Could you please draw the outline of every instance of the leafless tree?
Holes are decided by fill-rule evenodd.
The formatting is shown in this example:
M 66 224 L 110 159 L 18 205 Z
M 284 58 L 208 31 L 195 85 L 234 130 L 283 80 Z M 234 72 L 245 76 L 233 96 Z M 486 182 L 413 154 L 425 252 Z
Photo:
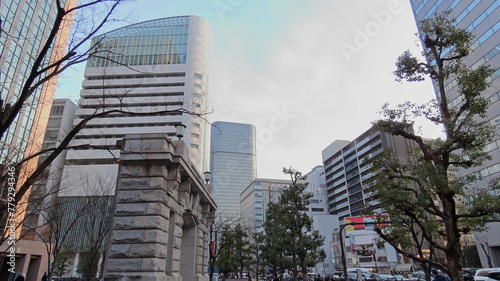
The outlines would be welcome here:
M 127 0 L 92 0 L 82 1 L 77 7 L 63 8 L 63 0 L 57 0 L 57 14 L 49 36 L 45 41 L 33 64 L 28 67 L 30 75 L 19 94 L 20 98 L 13 104 L 7 104 L 5 97 L 0 97 L 1 108 L 0 127 L 0 137 L 5 133 L 22 108 L 37 89 L 45 83 L 49 83 L 61 73 L 70 67 L 83 62 L 92 57 L 98 57 L 110 60 L 110 50 L 99 40 L 94 40 L 90 46 L 86 45 L 112 17 L 113 13 L 120 4 Z M 208 113 L 201 113 L 181 105 L 176 108 L 159 110 L 152 112 L 145 112 L 135 111 L 123 106 L 119 106 L 109 110 L 105 108 L 106 102 L 104 92 L 101 107 L 95 109 L 94 114 L 82 118 L 55 147 L 37 151 L 26 156 L 22 161 L 15 163 L 3 163 L 5 169 L 6 165 L 14 166 L 18 177 L 22 169 L 23 177 L 18 179 L 18 184 L 13 202 L 18 205 L 25 203 L 31 187 L 57 157 L 64 151 L 68 149 L 89 148 L 100 148 L 89 144 L 72 146 L 71 142 L 74 138 L 91 120 L 112 115 L 122 114 L 126 116 L 154 116 L 173 113 L 184 114 L 189 114 L 201 117 Z M 59 58 L 46 63 L 50 48 L 56 46 L 55 42 L 57 35 L 57 31 L 63 29 L 64 25 L 70 23 L 75 12 L 79 12 L 86 15 L 85 20 L 81 19 L 75 22 L 73 29 L 79 31 L 71 33 L 69 47 L 65 50 L 53 50 L 59 52 L 64 52 Z M 0 206 L 0 221 L 5 222 L 8 214 L 7 210 L 9 206 L 6 201 L 1 201 Z M 1 182 L 6 182 L 7 174 L 3 168 Z M 38 162 L 37 158 L 43 155 L 43 161 Z M 5 190 L 8 186 L 1 186 L 0 190 Z M 38 163 L 37 165 L 27 165 L 33 162 Z M 127 92 L 118 98 L 123 99 Z

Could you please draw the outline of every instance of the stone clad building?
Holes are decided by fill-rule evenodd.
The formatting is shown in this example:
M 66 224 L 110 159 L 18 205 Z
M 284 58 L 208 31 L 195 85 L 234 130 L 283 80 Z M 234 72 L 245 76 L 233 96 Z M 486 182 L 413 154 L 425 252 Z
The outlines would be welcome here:
M 164 134 L 127 135 L 120 143 L 121 147 L 119 173 L 115 198 L 114 215 L 105 258 L 104 280 L 178 280 L 189 281 L 208 280 L 209 236 L 209 225 L 212 220 L 216 206 L 211 196 L 211 186 L 203 180 L 189 159 L 187 145 L 182 141 L 173 141 Z

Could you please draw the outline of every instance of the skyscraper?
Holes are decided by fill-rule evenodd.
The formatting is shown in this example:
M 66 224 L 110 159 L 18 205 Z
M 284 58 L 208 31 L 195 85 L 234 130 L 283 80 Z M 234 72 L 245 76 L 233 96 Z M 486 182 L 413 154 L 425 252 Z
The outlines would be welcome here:
M 58 196 L 60 202 L 71 202 L 67 221 L 75 220 L 70 216 L 90 202 L 99 204 L 101 211 L 85 214 L 95 221 L 100 220 L 103 226 L 108 225 L 106 211 L 113 203 L 118 173 L 119 142 L 125 135 L 149 133 L 166 134 L 171 137 L 176 137 L 176 125 L 182 124 L 186 126 L 183 139 L 189 148 L 189 158 L 199 173 L 204 172 L 206 143 L 208 138 L 205 119 L 175 110 L 182 109 L 194 113 L 205 114 L 209 96 L 211 55 L 212 50 L 213 34 L 210 24 L 204 19 L 196 16 L 179 16 L 151 20 L 126 26 L 103 34 L 92 39 L 92 45 L 99 47 L 102 52 L 91 57 L 87 62 L 74 125 L 78 124 L 82 119 L 97 113 L 115 110 L 119 111 L 90 121 L 72 141 L 72 145 L 84 147 L 68 151 L 62 175 Z M 72 228 L 64 250 L 74 260 L 73 265 L 74 271 L 77 267 L 82 253 L 88 251 L 90 241 L 96 238 L 101 239 L 106 236 L 108 230 L 103 227 L 91 233 L 83 222 Z M 105 248 L 104 241 L 98 245 L 100 253 Z M 149 113 L 146 117 L 135 113 Z
M 49 19 L 54 17 L 57 13 L 55 0 L 45 2 L 25 0 L 7 0 L 0 3 L 1 30 L 0 35 L 0 98 L 3 103 L 2 108 L 9 104 L 13 105 L 19 98 L 20 89 L 26 81 L 30 73 L 30 68 L 52 29 Z M 10 126 L 0 141 L 0 163 L 4 164 L 11 163 L 16 163 L 23 159 L 25 155 L 36 151 L 40 148 L 51 107 L 57 81 L 57 77 L 35 90 L 31 97 L 24 105 L 18 116 Z M 71 27 L 71 21 L 66 21 L 58 33 L 53 47 L 48 51 L 45 63 L 58 59 L 65 54 L 53 50 L 64 50 L 68 40 L 69 31 Z M 77 0 L 67 0 L 65 4 L 66 8 L 70 8 L 76 5 Z
M 0 2 L 0 97 L 2 109 L 14 105 L 19 99 L 20 91 L 30 76 L 30 69 L 44 45 L 52 30 L 53 20 L 57 13 L 56 0 L 39 1 L 29 0 L 6 0 Z M 37 88 L 24 103 L 18 115 L 10 125 L 0 140 L 0 166 L 11 167 L 27 157 L 39 151 L 41 147 L 50 112 L 57 81 L 57 76 Z M 48 262 L 46 245 L 38 241 L 30 240 L 24 237 L 15 243 L 17 272 L 24 274 L 27 280 L 40 280 Z M 68 15 L 65 19 L 56 36 L 42 63 L 42 68 L 62 57 L 67 44 L 72 22 L 72 15 Z M 23 164 L 23 168 L 18 175 L 18 186 L 23 183 L 38 163 L 38 157 L 35 157 Z M 15 220 L 15 224 L 23 221 L 26 208 L 25 200 L 30 196 L 30 189 L 24 195 L 22 202 L 17 202 Z M 63 0 L 64 8 L 69 9 L 76 6 L 77 0 Z M 7 188 L 3 188 L 0 192 L 2 200 L 6 205 Z M 21 227 L 17 227 L 16 234 L 20 233 Z M 9 247 L 6 240 L 2 247 Z M 4 229 L 3 220 L 0 228 Z M 7 272 L 5 266 L 2 273 Z M 45 78 L 44 73 L 39 78 Z M 7 255 L 4 251 L 3 258 Z
M 104 186 L 111 191 L 108 195 L 113 195 L 118 166 L 115 160 L 119 152 L 117 142 L 128 134 L 153 133 L 166 133 L 173 138 L 176 134 L 175 125 L 184 124 L 186 128 L 183 140 L 189 145 L 189 157 L 200 173 L 204 171 L 207 137 L 205 119 L 186 113 L 176 112 L 164 113 L 168 110 L 185 109 L 195 113 L 205 114 L 209 96 L 210 71 L 213 34 L 210 24 L 204 19 L 196 16 L 178 16 L 147 21 L 123 27 L 101 35 L 93 39 L 93 45 L 98 45 L 103 52 L 90 58 L 86 66 L 75 124 L 82 119 L 98 112 L 114 110 L 122 110 L 127 113 L 109 114 L 103 118 L 93 119 L 79 134 L 71 144 L 76 145 L 93 145 L 92 149 L 85 148 L 72 150 L 68 152 L 61 185 L 65 187 L 60 196 L 76 196 L 90 194 L 100 194 Z M 153 116 L 139 116 L 132 114 L 139 112 L 153 113 L 164 111 Z
M 213 197 L 218 207 L 217 215 L 227 218 L 236 219 L 240 218 L 240 193 L 256 178 L 256 134 L 254 125 L 225 122 L 214 122 L 211 131 L 211 146 L 210 159 L 213 182 Z
M 473 51 L 465 58 L 464 63 L 472 69 L 484 64 L 490 65 L 495 70 L 490 79 L 492 86 L 483 92 L 483 96 L 491 101 L 486 119 L 497 129 L 497 134 L 494 139 L 487 147 L 493 159 L 485 162 L 482 167 L 458 171 L 458 175 L 462 176 L 472 173 L 478 172 L 485 178 L 476 184 L 479 188 L 487 186 L 489 181 L 499 176 L 500 168 L 500 130 L 498 125 L 500 121 L 500 78 L 500 37 L 500 2 L 495 0 L 456 0 L 452 1 L 432 0 L 412 0 L 411 3 L 417 23 L 424 19 L 431 17 L 446 10 L 450 11 L 449 18 L 455 18 L 457 27 L 466 29 L 474 35 L 472 47 Z M 476 235 L 476 240 L 483 265 L 487 267 L 500 266 L 500 223 L 491 223 L 488 231 Z M 457 81 L 452 78 L 445 82 L 450 107 L 458 106 L 461 102 L 456 85 Z

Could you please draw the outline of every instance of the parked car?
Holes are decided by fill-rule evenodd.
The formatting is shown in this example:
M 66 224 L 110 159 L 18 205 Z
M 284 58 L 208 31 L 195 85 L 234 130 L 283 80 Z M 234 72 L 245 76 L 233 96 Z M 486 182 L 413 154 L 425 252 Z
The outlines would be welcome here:
M 336 281 L 341 279 L 343 272 L 344 271 L 334 271 L 333 274 L 333 279 L 336 280 Z
M 372 273 L 367 279 L 367 281 L 396 281 L 396 280 L 393 275 L 388 274 Z
M 473 281 L 475 274 L 477 270 L 477 268 L 463 268 L 463 275 L 464 281 Z
M 500 268 L 484 268 L 482 269 L 478 269 L 475 274 L 473 280 L 476 281 L 486 281 L 488 278 L 488 273 L 492 271 L 500 271 Z
M 409 281 L 414 281 L 425 280 L 425 272 L 423 271 L 416 271 L 412 273 L 409 278 Z
M 353 273 L 357 275 L 358 271 L 359 271 L 364 279 L 365 279 L 369 278 L 372 273 L 373 275 L 373 272 L 368 268 L 361 268 L 357 267 L 359 268 L 348 268 L 347 271 L 349 273 Z
M 409 278 L 406 277 L 402 275 L 394 275 L 395 280 L 398 281 L 409 281 Z
M 348 272 L 347 275 L 348 276 L 347 281 L 356 281 L 357 279 L 357 274 L 353 272 Z M 340 278 L 341 281 L 346 281 L 346 279 L 343 273 Z
M 495 271 L 491 271 L 488 273 L 488 277 L 487 281 L 500 281 L 500 270 L 493 270 Z
M 314 281 L 321 278 L 319 274 L 317 273 L 307 273 L 307 275 L 308 281 Z

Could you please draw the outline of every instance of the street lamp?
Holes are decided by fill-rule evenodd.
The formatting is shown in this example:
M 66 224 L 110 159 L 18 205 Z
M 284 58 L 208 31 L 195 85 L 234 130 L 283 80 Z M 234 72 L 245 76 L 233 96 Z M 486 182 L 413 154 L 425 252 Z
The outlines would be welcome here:
M 175 125 L 176 131 L 176 135 L 178 138 L 178 140 L 181 140 L 184 135 L 184 130 L 185 132 L 186 125 L 185 125 L 181 123 Z
M 208 184 L 209 184 L 209 181 L 210 183 L 212 173 L 209 171 L 205 171 L 204 174 L 205 183 Z

